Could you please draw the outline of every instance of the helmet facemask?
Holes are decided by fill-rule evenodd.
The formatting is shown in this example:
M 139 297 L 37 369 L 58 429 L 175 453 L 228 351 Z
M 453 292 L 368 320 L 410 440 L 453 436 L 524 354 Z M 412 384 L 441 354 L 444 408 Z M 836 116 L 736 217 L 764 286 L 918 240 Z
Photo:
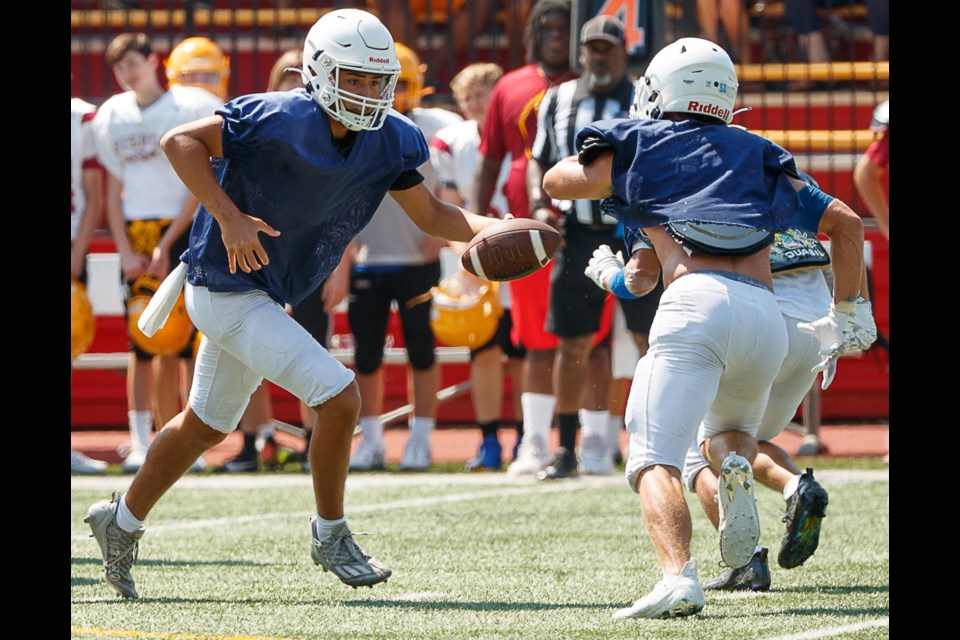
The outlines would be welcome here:
M 377 130 L 382 126 L 393 103 L 395 87 L 400 70 L 392 37 L 380 21 L 371 14 L 360 10 L 344 9 L 328 13 L 315 24 L 306 38 L 304 50 L 303 77 L 307 90 L 320 107 L 331 117 L 352 131 Z M 346 72 L 383 76 L 386 80 L 378 96 L 373 98 L 354 93 L 340 87 L 341 75 Z

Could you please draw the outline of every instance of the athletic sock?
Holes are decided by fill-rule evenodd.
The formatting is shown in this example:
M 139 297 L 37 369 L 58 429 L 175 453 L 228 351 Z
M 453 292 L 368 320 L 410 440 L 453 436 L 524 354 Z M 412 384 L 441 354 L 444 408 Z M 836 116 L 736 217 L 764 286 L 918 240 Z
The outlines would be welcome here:
M 324 519 L 317 514 L 314 524 L 316 538 L 321 541 L 330 536 L 331 533 L 334 527 L 345 522 L 345 517 L 333 520 L 328 520 Z
M 524 437 L 531 435 L 537 436 L 546 444 L 549 440 L 549 433 L 553 420 L 553 414 L 556 404 L 556 399 L 554 395 L 530 392 L 523 392 L 521 396 L 521 404 L 524 417 L 523 426 Z
M 789 499 L 798 489 L 799 485 L 800 475 L 792 476 L 785 486 L 783 490 L 783 496 L 785 500 Z
M 600 410 L 600 411 L 581 409 L 578 413 L 581 424 L 584 437 L 593 436 L 598 436 L 607 442 L 607 434 L 609 430 L 609 410 Z
M 128 419 L 131 438 L 131 450 L 141 449 L 145 450 L 149 447 L 151 435 L 153 427 L 153 419 L 151 411 L 134 411 L 128 411 Z
M 359 424 L 361 428 L 363 441 L 377 443 L 383 443 L 383 437 L 384 425 L 380 420 L 379 416 L 360 417 Z
M 577 413 L 571 414 L 558 414 L 557 418 L 559 433 L 559 443 L 561 447 L 564 447 L 571 452 L 575 451 L 576 445 L 577 432 L 580 427 L 580 419 Z
M 436 424 L 435 419 L 422 416 L 415 416 L 408 421 L 408 425 L 411 438 L 418 438 L 422 440 L 427 441 Z
M 482 436 L 485 438 L 489 436 L 497 437 L 499 432 L 500 424 L 500 420 L 493 420 L 493 421 L 477 424 L 480 428 Z
M 121 498 L 118 505 L 116 517 L 117 526 L 128 533 L 132 533 L 139 529 L 145 522 L 138 519 L 132 514 L 127 506 L 124 494 Z

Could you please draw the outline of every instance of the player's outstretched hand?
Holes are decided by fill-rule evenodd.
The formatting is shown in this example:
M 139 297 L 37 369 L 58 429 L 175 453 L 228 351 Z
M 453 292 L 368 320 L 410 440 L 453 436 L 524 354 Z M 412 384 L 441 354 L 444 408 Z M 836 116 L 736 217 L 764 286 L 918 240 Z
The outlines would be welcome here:
M 608 279 L 617 272 L 623 269 L 624 263 L 622 252 L 618 251 L 617 254 L 613 254 L 611 248 L 604 244 L 594 250 L 593 255 L 584 271 L 585 275 L 591 279 L 599 287 L 605 290 L 609 290 Z
M 846 337 L 852 335 L 854 302 L 845 302 L 832 305 L 827 315 L 811 323 L 797 323 L 799 332 L 816 337 L 820 344 L 819 353 L 824 359 L 810 370 L 814 373 L 824 372 L 821 387 L 824 391 L 829 387 L 836 373 L 837 358 L 843 353 Z
M 259 239 L 259 233 L 264 233 L 275 238 L 281 233 L 259 218 L 247 215 L 242 215 L 221 223 L 222 239 L 227 250 L 230 273 L 236 273 L 237 266 L 246 273 L 258 270 L 263 266 L 269 264 L 269 258 Z

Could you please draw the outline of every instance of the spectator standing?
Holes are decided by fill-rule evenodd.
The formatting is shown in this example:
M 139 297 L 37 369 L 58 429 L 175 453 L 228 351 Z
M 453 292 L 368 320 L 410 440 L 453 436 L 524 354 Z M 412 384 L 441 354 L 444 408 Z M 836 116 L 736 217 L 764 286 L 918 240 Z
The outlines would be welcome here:
M 475 63 L 465 67 L 449 83 L 454 97 L 466 120 L 440 129 L 430 142 L 431 160 L 437 173 L 441 199 L 474 210 L 473 196 L 480 139 L 493 89 L 503 75 L 502 67 L 493 63 Z M 471 349 L 471 386 L 474 415 L 481 432 L 481 443 L 477 455 L 466 463 L 467 471 L 496 470 L 501 468 L 503 460 L 499 431 L 501 427 L 504 390 L 503 359 L 507 355 L 513 386 L 513 407 L 519 443 L 522 432 L 522 410 L 520 403 L 522 368 L 524 353 L 521 347 L 513 343 L 510 337 L 512 322 L 510 314 L 511 301 L 508 286 L 499 286 L 500 301 L 505 311 L 498 321 L 496 333 L 486 344 Z M 500 219 L 509 209 L 502 191 L 509 167 L 503 164 L 487 215 Z M 455 253 L 461 255 L 465 245 L 454 245 Z
M 186 232 L 199 202 L 180 180 L 159 146 L 162 135 L 176 126 L 213 113 L 221 104 L 218 98 L 203 89 L 173 85 L 164 90 L 158 77 L 159 58 L 145 33 L 123 33 L 113 39 L 106 49 L 105 57 L 123 91 L 104 102 L 93 121 L 99 160 L 106 170 L 106 215 L 109 228 L 120 256 L 122 275 L 128 302 L 139 277 L 161 279 L 167 275 L 170 266 L 187 246 Z M 192 370 L 193 346 L 189 342 L 179 354 L 154 356 L 132 343 L 127 376 L 128 413 L 131 444 L 121 468 L 126 472 L 135 472 L 142 466 L 150 440 L 155 415 L 161 425 L 178 413 L 181 396 L 177 373 L 183 360 L 185 369 Z M 198 470 L 206 465 L 199 458 L 193 467 Z M 155 381 L 154 359 L 158 368 Z
M 874 219 L 885 238 L 889 241 L 889 208 L 888 191 L 889 169 L 889 99 L 875 106 L 870 126 L 875 135 L 875 139 L 857 161 L 854 172 L 854 184 L 868 211 Z
M 354 340 L 354 362 L 362 403 L 360 414 L 361 439 L 350 461 L 350 470 L 367 471 L 385 468 L 384 425 L 382 421 L 384 385 L 382 364 L 391 307 L 395 302 L 400 319 L 408 362 L 408 394 L 412 396 L 413 413 L 408 421 L 409 434 L 400 463 L 401 470 L 424 471 L 432 466 L 430 436 L 435 426 L 439 372 L 435 356 L 435 338 L 431 328 L 429 297 L 422 297 L 439 283 L 441 271 L 439 253 L 446 242 L 424 232 L 405 214 L 401 205 L 388 194 L 369 223 L 354 239 L 356 251 L 351 274 L 348 302 L 348 317 Z M 421 96 L 433 91 L 423 85 L 426 66 L 411 49 L 398 41 L 395 51 L 401 66 L 393 107 L 412 121 L 429 141 L 439 129 L 462 120 L 459 115 L 444 109 L 420 107 Z M 437 183 L 436 174 L 427 157 L 419 169 L 427 188 L 436 193 Z
M 560 160 L 574 154 L 574 136 L 583 126 L 598 120 L 627 117 L 633 98 L 633 85 L 626 72 L 627 54 L 622 21 L 615 17 L 602 15 L 587 20 L 581 29 L 579 51 L 581 77 L 549 88 L 538 110 L 537 132 L 527 170 L 533 218 L 561 229 L 565 242 L 553 258 L 546 329 L 560 338 L 553 372 L 560 445 L 549 464 L 537 476 L 544 480 L 576 476 L 579 470 L 591 475 L 611 475 L 614 471 L 608 440 L 610 411 L 608 393 L 612 363 L 607 353 L 597 368 L 588 367 L 594 339 L 600 330 L 608 295 L 582 275 L 595 249 L 604 244 L 614 244 L 618 221 L 601 210 L 599 201 L 586 199 L 547 202 L 540 189 L 544 172 Z M 642 356 L 646 350 L 648 333 L 662 288 L 658 287 L 640 299 L 616 300 L 626 317 L 627 325 Z M 600 378 L 589 376 L 593 385 L 587 386 L 587 370 L 599 372 Z M 577 449 L 577 432 L 583 428 L 582 448 Z M 612 317 L 608 308 L 606 328 L 609 332 Z
M 546 91 L 551 86 L 574 78 L 578 75 L 570 67 L 570 0 L 539 0 L 531 11 L 524 38 L 529 64 L 504 75 L 494 88 L 481 137 L 474 201 L 478 211 L 489 211 L 503 164 L 509 165 L 509 173 L 503 188 L 511 214 L 520 217 L 530 217 L 530 207 L 526 181 L 527 165 L 537 126 L 537 110 Z M 528 439 L 527 434 L 549 434 L 555 404 L 551 378 L 557 338 L 545 330 L 551 264 L 528 277 L 509 282 L 513 328 L 510 340 L 526 349 L 521 400 L 525 436 L 508 473 L 533 475 L 549 462 L 548 441 L 540 435 Z
M 744 0 L 696 0 L 696 11 L 702 37 L 713 42 L 720 42 L 720 27 L 722 26 L 732 52 L 731 56 L 735 63 L 742 64 L 749 64 L 752 58 L 751 53 L 749 14 L 749 7 L 751 3 Z
M 96 106 L 74 96 L 71 100 L 71 260 L 70 264 L 71 278 L 85 286 L 87 281 L 86 258 L 93 235 L 102 220 L 103 212 L 103 171 L 96 157 L 96 151 L 91 124 L 96 112 Z M 106 462 L 90 458 L 78 450 L 71 450 L 71 473 L 82 474 L 103 474 L 108 466 Z

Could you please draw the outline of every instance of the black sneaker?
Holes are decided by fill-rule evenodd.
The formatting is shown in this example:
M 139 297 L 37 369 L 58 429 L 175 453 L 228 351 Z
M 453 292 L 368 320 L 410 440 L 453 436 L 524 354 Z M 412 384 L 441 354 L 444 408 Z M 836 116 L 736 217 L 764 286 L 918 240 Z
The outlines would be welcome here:
M 255 472 L 259 470 L 258 452 L 255 449 L 250 451 L 241 450 L 237 455 L 227 461 L 222 465 L 215 468 L 214 473 L 221 473 Z
M 756 552 L 747 565 L 740 568 L 728 568 L 716 579 L 703 585 L 703 590 L 720 590 L 769 591 L 771 580 L 768 561 L 768 548 L 762 548 Z
M 576 456 L 573 452 L 564 447 L 559 447 L 555 452 L 551 461 L 541 470 L 536 474 L 537 480 L 549 480 L 578 477 L 578 464 Z
M 787 509 L 783 520 L 786 524 L 786 530 L 781 542 L 777 563 L 783 568 L 788 569 L 802 565 L 817 550 L 822 520 L 825 516 L 828 503 L 828 495 L 824 488 L 814 479 L 812 468 L 808 468 L 800 477 L 798 489 L 787 501 Z

